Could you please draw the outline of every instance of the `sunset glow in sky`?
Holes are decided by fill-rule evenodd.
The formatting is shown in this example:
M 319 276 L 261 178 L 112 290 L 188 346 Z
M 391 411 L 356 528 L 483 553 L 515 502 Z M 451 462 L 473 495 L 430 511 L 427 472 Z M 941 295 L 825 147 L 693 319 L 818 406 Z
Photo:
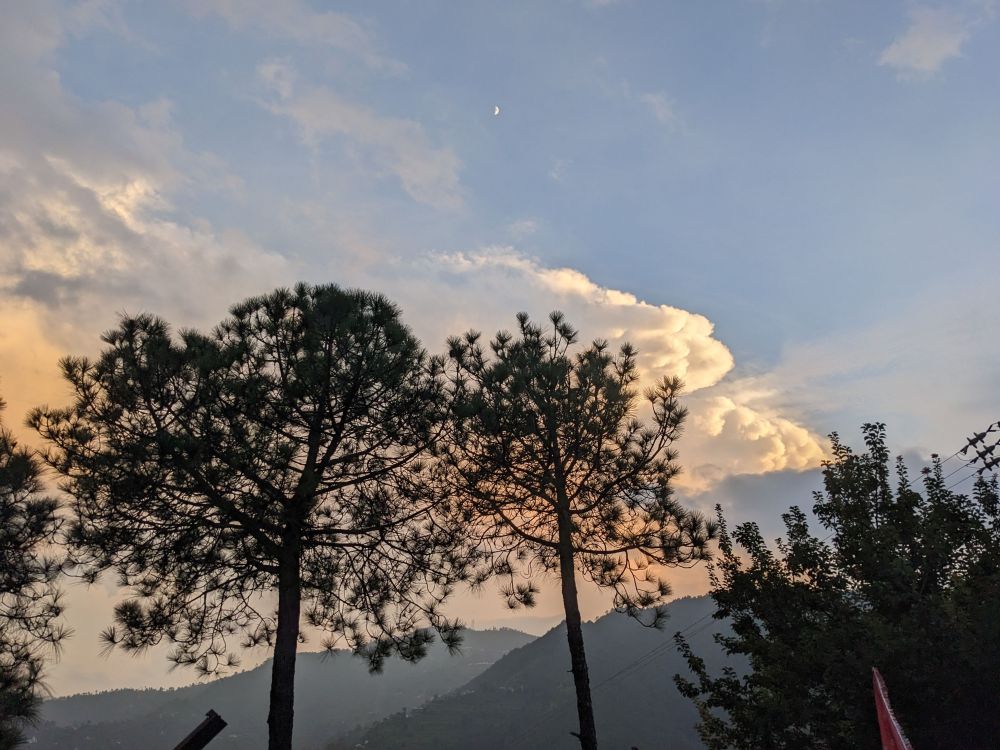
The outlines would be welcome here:
M 759 513 L 774 519 L 790 503 L 808 504 L 831 430 L 854 442 L 862 421 L 885 420 L 894 447 L 915 457 L 952 453 L 972 431 L 1000 418 L 1000 286 L 1000 3 L 989 0 L 929 2 L 850 0 L 736 0 L 708 3 L 656 0 L 563 0 L 511 2 L 238 0 L 36 2 L 0 2 L 0 392 L 8 403 L 5 420 L 25 443 L 38 444 L 21 423 L 31 406 L 67 402 L 56 363 L 65 353 L 93 354 L 120 312 L 154 311 L 177 326 L 210 327 L 239 299 L 300 280 L 377 289 L 396 301 L 430 352 L 441 352 L 448 334 L 512 327 L 520 309 L 537 318 L 561 309 L 584 337 L 636 344 L 645 378 L 677 373 L 686 381 L 691 416 L 680 448 L 684 498 L 707 509 L 720 501 L 736 521 Z M 109 620 L 115 594 L 110 581 L 92 590 L 71 587 L 67 604 L 76 634 L 49 678 L 55 692 L 192 681 L 156 655 L 99 659 L 96 634 Z M 492 590 L 452 605 L 467 620 L 486 627 L 509 616 Z M 705 590 L 702 571 L 679 577 L 678 594 Z M 554 617 L 560 603 L 547 593 L 532 616 Z M 587 616 L 602 613 L 607 603 L 595 594 L 584 601 Z

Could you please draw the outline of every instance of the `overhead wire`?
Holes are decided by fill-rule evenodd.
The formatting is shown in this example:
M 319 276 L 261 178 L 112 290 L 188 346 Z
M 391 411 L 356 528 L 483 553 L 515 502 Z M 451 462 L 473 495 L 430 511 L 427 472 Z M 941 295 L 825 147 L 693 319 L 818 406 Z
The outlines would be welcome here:
M 670 650 L 674 647 L 673 639 L 669 639 L 634 660 L 624 667 L 605 679 L 591 687 L 591 693 L 595 692 L 624 674 L 638 667 L 644 666 L 656 660 L 656 658 Z M 532 731 L 540 725 L 558 708 L 562 706 L 565 702 L 560 702 L 545 710 L 541 716 L 507 741 L 506 746 L 518 747 L 517 742 L 529 736 Z M 706 624 L 691 636 L 695 635 L 710 625 L 714 612 L 709 612 L 690 623 L 677 633 L 683 635 L 704 622 Z

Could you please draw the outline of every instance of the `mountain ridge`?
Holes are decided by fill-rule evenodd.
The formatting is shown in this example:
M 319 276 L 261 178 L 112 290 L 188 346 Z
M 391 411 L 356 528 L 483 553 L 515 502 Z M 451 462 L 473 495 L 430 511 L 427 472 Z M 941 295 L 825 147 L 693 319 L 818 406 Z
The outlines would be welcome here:
M 570 672 L 564 624 L 510 652 L 465 685 L 414 710 L 397 713 L 329 744 L 326 750 L 460 750 L 510 750 L 541 747 L 550 750 L 576 750 L 580 743 L 569 733 L 577 728 L 574 684 Z M 719 671 L 727 660 L 711 636 L 728 628 L 712 617 L 716 606 L 708 596 L 674 600 L 667 607 L 670 618 L 662 630 L 646 628 L 625 615 L 610 613 L 583 626 L 599 737 L 603 748 L 670 748 L 674 750 L 703 750 L 695 728 L 698 716 L 694 706 L 678 692 L 672 678 L 675 673 L 687 674 L 686 664 L 674 645 L 673 634 L 682 630 L 695 652 L 704 658 L 710 671 Z
M 257 667 L 208 682 L 181 688 L 138 690 L 123 689 L 56 698 L 42 703 L 41 725 L 27 733 L 34 750 L 87 750 L 110 747 L 141 747 L 145 750 L 169 750 L 203 719 L 209 708 L 218 712 L 229 724 L 212 743 L 212 750 L 266 748 L 266 718 L 271 663 L 269 659 Z M 389 659 L 382 674 L 370 675 L 365 661 L 341 650 L 331 654 L 307 652 L 299 653 L 296 678 L 296 748 L 317 748 L 360 725 L 367 725 L 405 707 L 412 707 L 463 685 L 510 650 L 535 638 L 511 629 L 465 630 L 460 653 L 453 655 L 437 640 L 425 658 L 415 664 Z

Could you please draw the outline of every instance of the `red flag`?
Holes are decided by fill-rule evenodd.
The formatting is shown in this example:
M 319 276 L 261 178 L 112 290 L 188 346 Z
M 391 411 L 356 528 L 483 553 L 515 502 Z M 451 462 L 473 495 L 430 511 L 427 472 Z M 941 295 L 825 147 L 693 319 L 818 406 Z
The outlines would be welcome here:
M 873 685 L 877 716 L 879 725 L 882 745 L 883 750 L 913 750 L 912 746 L 905 736 L 900 725 L 893 712 L 889 701 L 888 694 L 883 678 L 877 669 L 873 667 Z

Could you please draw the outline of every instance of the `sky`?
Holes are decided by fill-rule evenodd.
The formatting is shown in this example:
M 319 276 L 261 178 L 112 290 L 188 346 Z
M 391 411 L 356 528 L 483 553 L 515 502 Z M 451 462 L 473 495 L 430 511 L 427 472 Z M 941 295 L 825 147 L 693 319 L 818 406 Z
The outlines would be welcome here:
M 917 460 L 958 450 L 967 435 L 1000 418 L 997 281 L 1000 277 L 1000 18 L 996 0 L 935 2 L 844 0 L 556 0 L 521 2 L 191 0 L 187 2 L 0 0 L 0 393 L 9 404 L 4 419 L 26 444 L 39 444 L 21 423 L 31 406 L 68 402 L 56 362 L 66 354 L 94 354 L 121 313 L 154 312 L 177 326 L 211 327 L 239 299 L 300 281 L 376 289 L 391 297 L 430 352 L 441 352 L 449 334 L 512 328 L 521 309 L 538 318 L 561 309 L 586 339 L 637 345 L 645 381 L 676 373 L 686 381 L 690 419 L 680 444 L 682 497 L 699 508 L 720 503 L 733 521 L 757 518 L 770 536 L 780 533 L 779 513 L 790 504 L 809 504 L 832 430 L 856 444 L 863 421 L 885 421 L 893 448 Z M 119 593 L 107 581 L 90 590 L 70 586 L 67 602 L 75 635 L 49 673 L 54 692 L 191 682 L 189 673 L 168 673 L 160 654 L 97 657 L 97 638 Z M 560 612 L 551 584 L 534 612 L 505 614 L 499 595 L 458 596 L 452 610 L 479 627 L 526 615 L 548 625 Z M 705 591 L 704 572 L 678 574 L 677 593 Z M 584 615 L 600 615 L 608 600 L 587 590 Z

